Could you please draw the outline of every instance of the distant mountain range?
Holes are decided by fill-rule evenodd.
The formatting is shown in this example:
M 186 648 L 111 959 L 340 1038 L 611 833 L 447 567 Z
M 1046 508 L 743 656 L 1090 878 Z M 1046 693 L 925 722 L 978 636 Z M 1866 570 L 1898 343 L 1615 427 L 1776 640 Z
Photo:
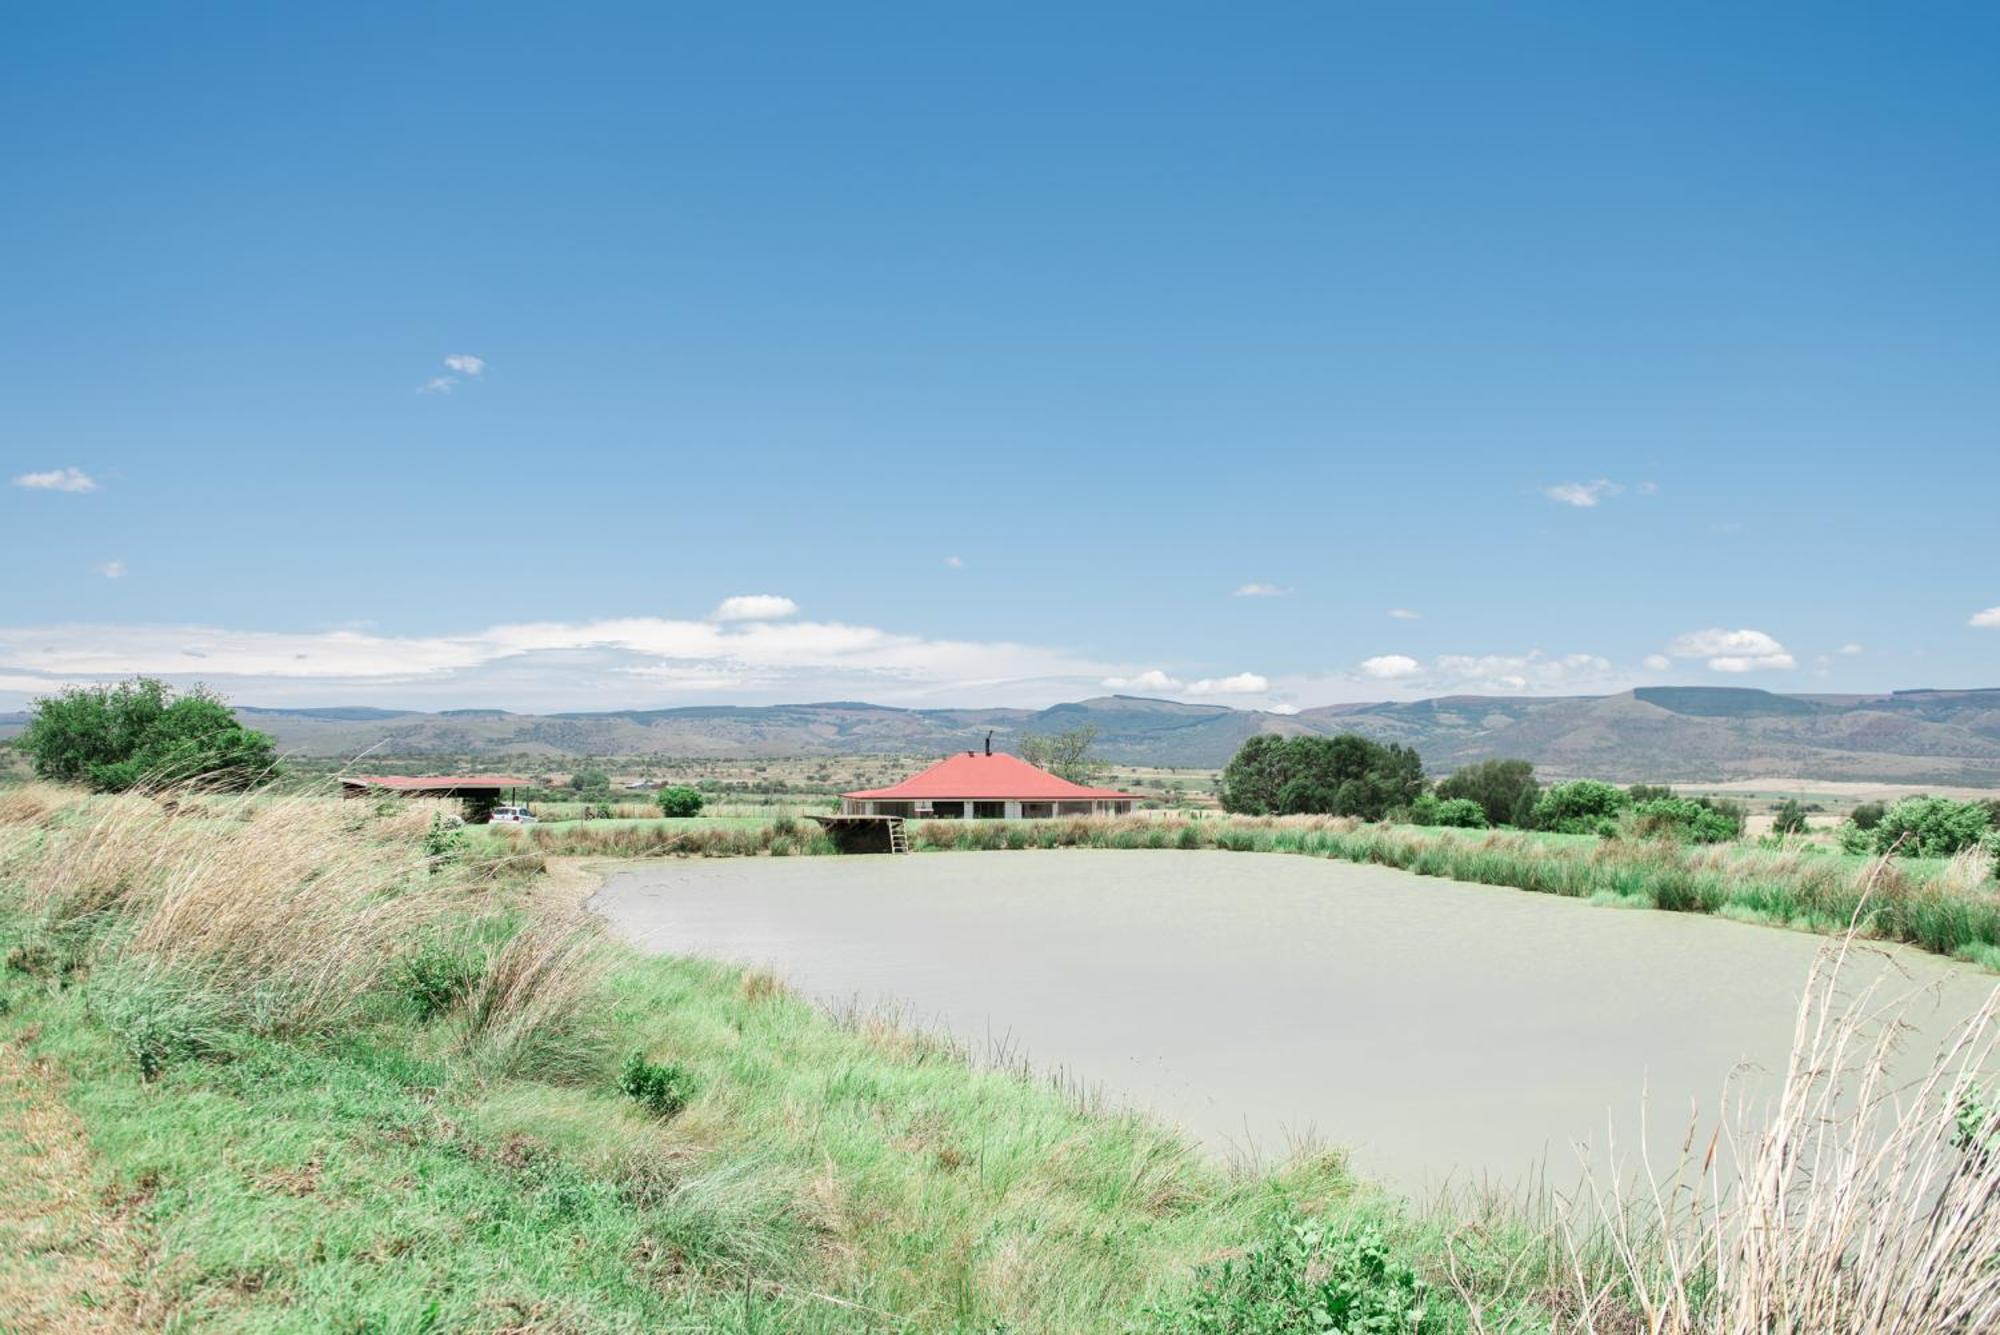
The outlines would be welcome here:
M 1282 714 L 1123 696 L 1103 697 L 1041 709 L 901 709 L 850 702 L 753 707 L 729 706 L 539 715 L 473 709 L 428 713 L 365 708 L 237 709 L 245 723 L 273 734 L 287 752 L 318 758 L 349 757 L 371 749 L 375 757 L 593 757 L 667 755 L 719 758 L 881 754 L 926 755 L 979 746 L 989 729 L 1003 749 L 1024 732 L 1047 733 L 1091 722 L 1099 728 L 1098 752 L 1120 763 L 1203 768 L 1222 766 L 1246 738 L 1261 732 L 1289 735 L 1349 732 L 1414 746 L 1434 773 L 1497 755 L 1527 758 L 1548 776 L 1687 782 L 1785 776 L 1894 782 L 2000 786 L 2000 689 L 1898 691 L 1887 695 L 1787 695 L 1736 687 L 1649 687 L 1610 696 L 1537 698 L 1457 696 L 1411 702 L 1340 705 Z M 26 716 L 0 714 L 0 737 L 17 733 Z

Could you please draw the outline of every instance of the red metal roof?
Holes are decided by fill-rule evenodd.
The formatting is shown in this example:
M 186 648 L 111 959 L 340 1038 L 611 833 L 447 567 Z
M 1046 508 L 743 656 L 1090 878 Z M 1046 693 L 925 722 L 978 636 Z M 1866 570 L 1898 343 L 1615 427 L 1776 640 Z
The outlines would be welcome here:
M 529 786 L 529 782 L 520 778 L 498 775 L 465 775 L 461 776 L 342 776 L 343 785 L 387 788 L 400 791 L 458 789 L 510 788 Z
M 1134 795 L 1113 790 L 1084 787 L 1053 775 L 1011 754 L 956 754 L 890 787 L 844 793 L 845 798 L 872 800 L 910 800 L 941 799 L 1059 801 L 1122 799 L 1137 800 Z

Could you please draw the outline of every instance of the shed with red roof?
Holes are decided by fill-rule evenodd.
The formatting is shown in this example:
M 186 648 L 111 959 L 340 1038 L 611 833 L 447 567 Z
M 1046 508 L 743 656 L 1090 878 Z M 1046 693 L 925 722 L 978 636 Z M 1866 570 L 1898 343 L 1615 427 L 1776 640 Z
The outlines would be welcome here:
M 843 793 L 843 816 L 893 816 L 921 819 L 1031 819 L 1058 816 L 1127 814 L 1137 799 L 1126 792 L 1084 786 L 1056 776 L 1018 757 L 1002 753 L 957 753 L 892 786 Z

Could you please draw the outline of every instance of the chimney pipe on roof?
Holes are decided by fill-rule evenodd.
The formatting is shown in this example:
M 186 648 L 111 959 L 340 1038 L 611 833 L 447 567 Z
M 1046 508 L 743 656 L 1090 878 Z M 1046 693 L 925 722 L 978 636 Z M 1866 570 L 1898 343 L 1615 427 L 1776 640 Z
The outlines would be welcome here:
M 992 730 L 989 730 L 985 739 L 985 754 L 990 757 L 993 753 L 992 746 Z

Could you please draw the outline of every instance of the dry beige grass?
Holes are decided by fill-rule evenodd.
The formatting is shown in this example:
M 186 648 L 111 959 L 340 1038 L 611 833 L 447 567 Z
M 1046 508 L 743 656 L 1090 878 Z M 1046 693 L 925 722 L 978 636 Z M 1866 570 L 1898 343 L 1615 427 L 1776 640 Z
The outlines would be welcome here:
M 1721 1124 L 1704 1135 L 1691 1129 L 1682 1161 L 1667 1173 L 1592 1173 L 1576 1196 L 1550 1198 L 1528 1225 L 1512 1202 L 1483 1201 L 1447 1247 L 1457 1275 L 1492 1266 L 1498 1237 L 1509 1282 L 1498 1288 L 1461 1285 L 1478 1330 L 1498 1330 L 1482 1316 L 1529 1292 L 1560 1316 L 1559 1329 L 1586 1332 L 1639 1330 L 1654 1335 L 1722 1335 L 1768 1331 L 1799 1335 L 1930 1335 L 2000 1329 L 2000 1112 L 1966 1113 L 1966 1099 L 1995 1074 L 1997 993 L 1953 1034 L 1919 1076 L 1898 1086 L 1889 1077 L 1905 1011 L 1918 997 L 1885 997 L 1879 982 L 1852 994 L 1844 988 L 1844 966 L 1857 945 L 1850 939 L 1829 943 L 1810 976 L 1797 1013 L 1792 1051 L 1775 1094 L 1756 1104 L 1734 1097 Z
M 459 1047 L 499 1071 L 560 1076 L 570 1067 L 586 1066 L 595 1046 L 579 1023 L 595 997 L 608 962 L 601 920 L 574 911 L 546 913 L 532 920 L 501 947 L 467 997 Z
M 269 1033 L 324 1029 L 342 1020 L 442 909 L 439 897 L 412 892 L 426 877 L 426 865 L 407 837 L 354 837 L 369 814 L 318 798 L 202 800 L 192 809 L 144 795 L 70 799 L 57 821 L 36 836 L 49 842 L 22 878 L 25 906 L 53 939 L 92 940 L 97 957 L 113 957 L 136 983 L 198 987 L 254 1011 L 254 1026 Z M 88 968 L 96 958 L 69 961 Z

